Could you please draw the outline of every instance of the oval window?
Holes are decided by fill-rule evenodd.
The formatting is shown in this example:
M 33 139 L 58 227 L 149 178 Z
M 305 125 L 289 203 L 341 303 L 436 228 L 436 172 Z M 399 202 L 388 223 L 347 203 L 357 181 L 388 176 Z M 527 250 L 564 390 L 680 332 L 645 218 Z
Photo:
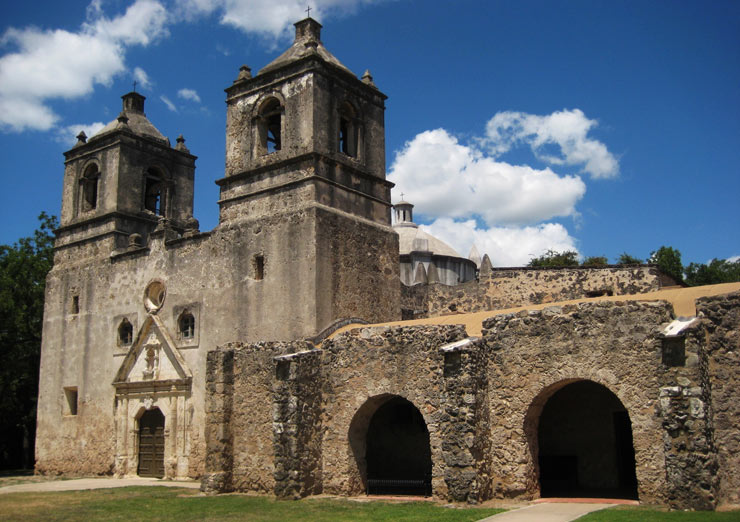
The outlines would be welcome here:
M 166 293 L 164 284 L 159 281 L 154 281 L 146 287 L 144 303 L 146 308 L 150 313 L 160 309 L 164 302 Z

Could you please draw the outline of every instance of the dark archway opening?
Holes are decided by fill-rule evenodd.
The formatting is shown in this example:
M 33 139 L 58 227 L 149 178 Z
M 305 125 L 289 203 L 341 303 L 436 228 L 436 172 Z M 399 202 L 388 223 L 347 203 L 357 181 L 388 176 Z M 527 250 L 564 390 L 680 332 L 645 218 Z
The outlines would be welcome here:
M 367 494 L 422 495 L 431 496 L 431 476 L 432 466 L 429 433 L 420 411 L 409 401 L 400 397 L 394 397 L 380 406 L 373 415 L 368 426 L 366 440 Z
M 590 381 L 579 381 L 567 385 L 555 392 L 547 401 L 540 417 L 537 436 L 540 489 L 542 497 L 592 497 L 637 499 L 637 485 L 631 425 L 628 413 L 617 397 L 605 387 Z
M 164 433 L 165 419 L 163 414 L 157 407 L 144 413 L 139 420 L 139 459 L 137 472 L 139 476 L 162 478 L 164 475 Z

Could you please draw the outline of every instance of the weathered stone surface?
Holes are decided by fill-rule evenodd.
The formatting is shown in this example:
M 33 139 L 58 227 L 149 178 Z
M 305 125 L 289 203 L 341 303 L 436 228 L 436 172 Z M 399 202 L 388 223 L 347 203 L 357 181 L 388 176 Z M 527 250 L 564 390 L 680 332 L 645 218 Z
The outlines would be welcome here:
M 621 295 L 645 293 L 660 289 L 662 276 L 655 267 L 647 266 L 595 268 L 573 268 L 551 269 L 529 268 L 503 268 L 493 269 L 484 263 L 479 274 L 479 279 L 452 286 L 440 284 L 425 284 L 410 286 L 402 286 L 401 305 L 404 318 L 434 317 L 451 313 L 465 313 L 492 310 L 605 295 Z

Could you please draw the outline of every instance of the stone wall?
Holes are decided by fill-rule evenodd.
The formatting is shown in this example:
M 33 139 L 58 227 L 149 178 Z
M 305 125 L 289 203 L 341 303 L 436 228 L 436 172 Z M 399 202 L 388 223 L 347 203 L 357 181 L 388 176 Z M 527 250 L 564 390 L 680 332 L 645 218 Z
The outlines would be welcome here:
M 740 505 L 740 392 L 740 292 L 728 295 L 697 300 L 697 312 L 704 315 L 706 332 L 705 356 L 702 367 L 711 396 L 707 402 L 710 416 L 714 446 L 717 454 L 718 498 L 720 505 Z
M 401 306 L 404 319 L 431 317 L 453 313 L 466 313 L 507 308 L 605 295 L 620 295 L 637 294 L 655 291 L 665 284 L 664 278 L 654 266 L 609 267 L 605 268 L 563 268 L 551 269 L 529 268 L 507 268 L 487 269 L 484 263 L 480 271 L 478 279 L 454 286 L 434 284 L 408 286 L 402 285 L 401 294 Z
M 551 396 L 575 382 L 589 386 L 569 387 L 572 392 L 598 386 L 608 399 L 587 415 L 593 423 L 610 424 L 613 414 L 627 412 L 640 502 L 667 504 L 678 509 L 712 509 L 719 502 L 736 503 L 737 435 L 737 384 L 733 378 L 739 361 L 732 359 L 737 340 L 740 294 L 701 302 L 705 317 L 668 336 L 664 332 L 673 319 L 671 305 L 659 302 L 595 302 L 499 315 L 485 320 L 482 339 L 467 338 L 463 326 L 368 326 L 337 335 L 316 348 L 305 341 L 225 346 L 208 356 L 207 474 L 202 485 L 208 491 L 262 491 L 290 499 L 318 493 L 345 495 L 363 494 L 367 485 L 366 438 L 372 417 L 385 402 L 400 396 L 417 407 L 429 432 L 433 496 L 454 501 L 476 502 L 490 498 L 535 498 L 540 495 L 539 422 Z M 594 482 L 597 487 L 614 489 L 618 469 L 597 451 L 586 452 L 585 476 L 594 476 L 593 465 L 607 471 L 613 478 Z M 597 404 L 570 394 L 571 404 Z M 591 442 L 587 432 L 570 434 L 577 440 Z M 229 388 L 229 377 L 222 372 L 233 374 L 233 387 Z M 616 435 L 607 435 L 605 443 L 614 442 Z M 231 393 L 231 403 L 218 393 Z M 681 357 L 676 357 L 676 344 L 682 348 Z M 223 363 L 233 356 L 233 366 Z

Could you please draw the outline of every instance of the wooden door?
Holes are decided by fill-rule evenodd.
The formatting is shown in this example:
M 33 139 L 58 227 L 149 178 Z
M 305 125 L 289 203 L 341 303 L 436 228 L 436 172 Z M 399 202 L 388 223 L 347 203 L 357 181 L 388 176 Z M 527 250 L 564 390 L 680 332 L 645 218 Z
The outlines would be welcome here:
M 164 416 L 158 408 L 144 412 L 140 419 L 139 424 L 139 453 L 138 476 L 162 478 L 164 474 Z

